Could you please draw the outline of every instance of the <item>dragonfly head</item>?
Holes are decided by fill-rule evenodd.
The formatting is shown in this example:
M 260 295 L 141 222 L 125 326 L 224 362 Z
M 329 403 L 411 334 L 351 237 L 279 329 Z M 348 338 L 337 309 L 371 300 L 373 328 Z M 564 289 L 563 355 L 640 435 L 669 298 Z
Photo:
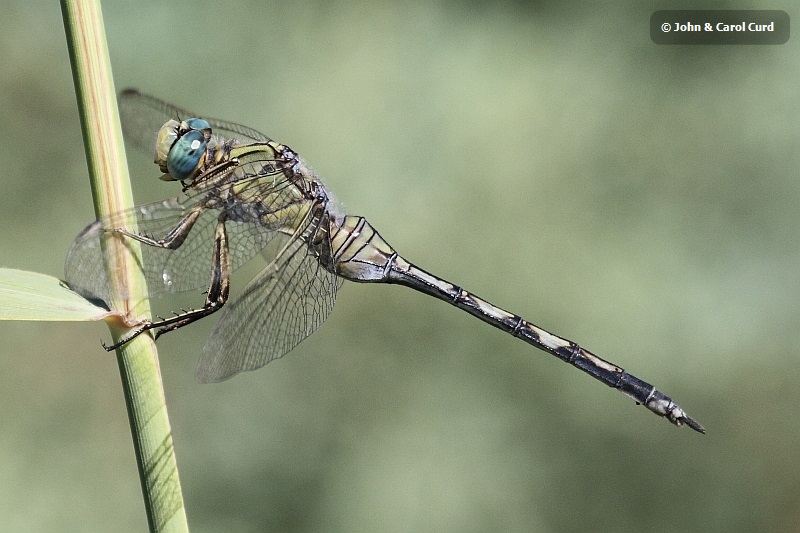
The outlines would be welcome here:
M 184 121 L 170 120 L 162 126 L 158 133 L 156 144 L 155 162 L 165 174 L 165 179 L 175 181 L 191 180 L 199 173 L 205 163 L 206 149 L 211 136 L 211 128 L 208 122 L 202 119 L 191 118 Z

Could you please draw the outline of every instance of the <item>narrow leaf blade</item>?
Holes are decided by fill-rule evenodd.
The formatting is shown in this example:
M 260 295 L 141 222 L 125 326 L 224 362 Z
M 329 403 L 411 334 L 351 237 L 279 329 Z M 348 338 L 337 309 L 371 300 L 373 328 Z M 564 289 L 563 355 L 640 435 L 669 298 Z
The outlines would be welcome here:
M 4 268 L 0 268 L 0 320 L 63 321 L 91 321 L 102 320 L 119 314 L 97 305 L 71 290 L 60 279 L 40 273 Z

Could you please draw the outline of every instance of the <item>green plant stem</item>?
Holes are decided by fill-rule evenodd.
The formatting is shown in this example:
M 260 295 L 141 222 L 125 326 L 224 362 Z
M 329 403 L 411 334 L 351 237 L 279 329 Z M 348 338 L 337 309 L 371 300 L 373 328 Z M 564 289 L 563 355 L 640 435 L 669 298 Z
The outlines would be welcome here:
M 62 0 L 62 9 L 80 114 L 96 215 L 100 217 L 133 206 L 115 94 L 99 0 Z M 155 345 L 149 335 L 141 335 L 117 350 L 117 355 L 134 444 L 150 531 L 188 531 L 183 501 Z M 147 294 L 145 284 L 131 251 L 117 239 L 107 239 L 105 251 L 108 277 L 115 284 L 112 293 L 132 295 L 130 298 L 117 298 L 111 305 L 132 319 L 149 315 L 149 306 L 146 299 L 135 296 Z M 115 341 L 125 334 L 128 325 L 118 320 L 108 322 Z M 143 302 L 131 308 L 130 301 Z

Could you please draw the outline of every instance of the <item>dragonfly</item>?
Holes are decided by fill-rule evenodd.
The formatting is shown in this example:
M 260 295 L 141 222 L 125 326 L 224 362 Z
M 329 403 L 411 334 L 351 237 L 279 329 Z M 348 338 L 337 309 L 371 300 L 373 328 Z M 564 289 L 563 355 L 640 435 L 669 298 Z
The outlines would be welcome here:
M 142 250 L 138 265 L 146 279 L 150 298 L 190 291 L 205 291 L 205 303 L 195 308 L 183 309 L 165 318 L 143 319 L 123 338 L 105 349 L 113 350 L 152 329 L 155 338 L 225 309 L 203 349 L 195 375 L 200 382 L 219 382 L 243 371 L 255 370 L 282 356 L 315 331 L 329 315 L 343 280 L 401 285 L 446 302 L 511 335 L 566 362 L 624 394 L 679 427 L 684 424 L 703 434 L 706 430 L 671 399 L 655 387 L 571 341 L 554 335 L 516 314 L 497 307 L 486 300 L 409 262 L 390 246 L 364 217 L 343 213 L 323 183 L 296 151 L 246 126 L 198 115 L 132 89 L 121 92 L 119 104 L 125 138 L 137 147 L 154 152 L 163 180 L 180 182 L 182 190 L 178 196 L 104 217 L 87 226 L 76 238 L 68 254 L 65 268 L 67 285 L 87 298 L 111 302 L 111 287 L 103 258 L 104 241 L 116 238 L 128 247 L 136 241 Z M 229 304 L 231 273 L 259 254 L 267 264 Z

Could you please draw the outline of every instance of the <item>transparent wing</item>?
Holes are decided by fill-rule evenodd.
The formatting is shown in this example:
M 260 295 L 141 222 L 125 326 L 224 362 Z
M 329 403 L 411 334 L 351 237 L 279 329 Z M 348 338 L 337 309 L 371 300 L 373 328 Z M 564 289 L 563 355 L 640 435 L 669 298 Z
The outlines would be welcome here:
M 205 383 L 222 381 L 242 371 L 254 370 L 283 355 L 316 330 L 328 316 L 335 302 L 335 295 L 342 282 L 340 278 L 324 269 L 300 239 L 293 239 L 278 257 L 247 285 L 240 296 L 225 308 L 224 314 L 204 348 L 196 373 L 197 380 Z
M 181 120 L 189 118 L 203 118 L 208 121 L 212 128 L 214 134 L 229 139 L 236 139 L 243 143 L 266 142 L 271 140 L 265 135 L 251 128 L 226 121 L 208 118 L 185 109 L 174 106 L 157 98 L 142 93 L 135 89 L 126 89 L 120 95 L 118 102 L 123 132 L 126 139 L 149 155 L 153 155 L 158 131 L 167 121 L 172 119 Z
M 225 211 L 232 270 L 236 269 L 261 251 L 268 262 L 277 255 L 291 235 L 309 223 L 308 206 L 301 194 L 282 174 L 258 175 L 237 182 L 238 196 L 223 202 L 214 191 L 190 191 L 175 198 L 144 205 L 106 217 L 87 226 L 76 238 L 68 254 L 65 269 L 67 283 L 76 291 L 88 298 L 110 301 L 110 293 L 101 244 L 102 239 L 115 238 L 130 244 L 131 238 L 106 230 L 121 228 L 128 229 L 137 228 L 136 233 L 155 239 L 162 239 L 179 225 L 190 213 L 200 212 L 181 246 L 171 249 L 141 244 L 142 256 L 141 269 L 147 279 L 149 296 L 206 289 L 210 283 L 212 252 L 215 227 L 221 213 Z M 265 165 L 250 160 L 237 168 L 236 173 L 248 174 Z M 238 198 L 247 198 L 241 203 Z

